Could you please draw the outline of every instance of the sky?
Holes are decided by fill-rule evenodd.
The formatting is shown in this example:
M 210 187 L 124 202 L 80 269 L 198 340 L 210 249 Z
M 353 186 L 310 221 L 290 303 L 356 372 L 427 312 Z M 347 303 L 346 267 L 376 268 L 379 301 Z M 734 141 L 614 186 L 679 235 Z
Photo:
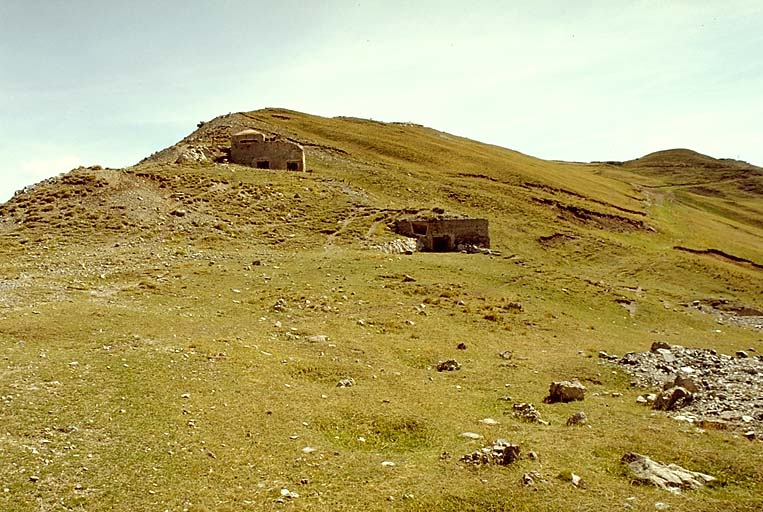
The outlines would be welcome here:
M 658 150 L 685 147 L 719 158 L 737 158 L 763 167 L 763 4 L 760 0 L 587 1 L 451 0 L 382 1 L 136 0 L 117 2 L 104 0 L 0 0 L 0 203 L 20 188 L 81 165 L 128 166 L 195 131 L 197 122 L 228 113 L 276 106 L 323 116 L 348 116 L 416 123 L 543 158 L 572 161 L 629 160 Z

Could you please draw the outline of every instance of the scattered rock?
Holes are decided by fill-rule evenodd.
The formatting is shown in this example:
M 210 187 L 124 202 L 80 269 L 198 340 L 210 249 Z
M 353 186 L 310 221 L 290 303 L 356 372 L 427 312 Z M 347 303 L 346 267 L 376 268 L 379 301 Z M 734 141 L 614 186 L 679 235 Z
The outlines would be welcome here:
M 481 423 L 487 425 L 498 425 L 499 423 L 498 421 L 492 418 L 485 418 L 478 421 Z
M 676 493 L 683 489 L 695 489 L 717 480 L 713 477 L 702 473 L 690 471 L 674 464 L 665 465 L 640 454 L 634 453 L 626 453 L 620 460 L 625 463 L 633 478 L 643 483 L 653 485 L 665 490 Z
M 411 276 L 407 274 L 406 273 L 403 277 L 403 282 L 414 282 L 417 280 Z
M 580 487 L 582 483 L 582 478 L 578 475 L 568 470 L 560 472 L 559 477 L 561 479 L 569 482 L 576 487 Z
M 273 311 L 278 312 L 282 312 L 286 310 L 287 308 L 287 304 L 284 298 L 279 298 L 271 308 Z
M 513 352 L 508 350 L 504 351 L 498 353 L 499 357 L 503 359 L 508 360 L 512 359 L 513 355 Z
M 600 351 L 599 353 L 598 351 L 598 356 L 600 359 L 611 360 L 609 361 L 614 361 L 619 359 L 619 357 L 615 355 L 611 355 L 604 351 Z
M 672 411 L 680 409 L 691 403 L 693 394 L 683 387 L 672 387 L 659 394 L 653 404 L 653 409 L 668 411 Z
M 480 439 L 484 436 L 477 433 L 471 432 L 464 432 L 460 434 L 460 437 L 462 437 L 475 440 Z
M 286 488 L 282 488 L 280 491 L 281 496 L 284 498 L 294 499 L 299 498 L 300 495 L 296 492 L 290 491 Z
M 571 416 L 567 419 L 566 424 L 568 426 L 581 425 L 585 425 L 587 422 L 587 418 L 586 414 L 582 411 L 578 411 Z
M 381 464 L 382 466 L 387 467 L 395 467 L 396 465 L 394 462 L 390 461 L 383 461 Z
M 337 382 L 336 387 L 342 388 L 346 388 L 351 387 L 355 385 L 355 380 L 351 377 L 346 377 L 341 379 Z
M 466 350 L 467 347 L 465 343 L 462 342 L 457 345 L 457 349 L 460 350 Z
M 312 335 L 308 337 L 307 336 L 307 341 L 313 343 L 324 343 L 328 341 L 328 336 L 324 335 Z
M 552 382 L 549 389 L 549 396 L 544 399 L 544 403 L 550 403 L 580 401 L 584 399 L 586 388 L 577 380 L 571 381 L 562 381 Z
M 540 475 L 537 471 L 533 471 L 528 473 L 523 474 L 522 481 L 523 485 L 530 487 L 535 485 L 536 479 L 540 480 Z
M 438 361 L 436 368 L 438 372 L 449 371 L 455 371 L 461 369 L 461 364 L 454 359 L 450 359 L 445 361 Z
M 519 458 L 521 451 L 520 446 L 512 444 L 503 439 L 497 439 L 491 446 L 482 448 L 474 452 L 462 456 L 459 461 L 469 464 L 480 465 L 487 464 L 508 465 L 515 461 Z

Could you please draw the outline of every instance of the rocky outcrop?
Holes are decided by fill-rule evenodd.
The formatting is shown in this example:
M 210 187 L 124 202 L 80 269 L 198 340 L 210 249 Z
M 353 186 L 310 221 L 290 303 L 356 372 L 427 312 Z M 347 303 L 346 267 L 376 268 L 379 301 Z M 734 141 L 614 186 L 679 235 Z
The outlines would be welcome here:
M 178 164 L 186 164 L 194 162 L 198 162 L 202 163 L 207 162 L 210 160 L 207 156 L 203 147 L 199 146 L 188 146 L 178 149 L 178 155 L 175 161 Z
M 636 480 L 642 483 L 652 485 L 671 492 L 677 493 L 684 489 L 695 489 L 717 480 L 709 475 L 688 470 L 674 464 L 665 465 L 638 453 L 626 453 L 621 460 L 625 464 L 631 476 Z

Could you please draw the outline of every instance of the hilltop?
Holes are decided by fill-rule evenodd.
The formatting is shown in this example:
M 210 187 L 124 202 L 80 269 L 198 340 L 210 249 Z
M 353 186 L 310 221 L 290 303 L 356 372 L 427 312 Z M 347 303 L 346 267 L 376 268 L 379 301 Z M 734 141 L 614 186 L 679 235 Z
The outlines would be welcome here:
M 235 510 L 273 507 L 306 510 L 503 510 L 590 510 L 625 504 L 636 510 L 653 510 L 656 501 L 691 510 L 756 510 L 761 506 L 763 412 L 758 397 L 731 393 L 755 414 L 685 420 L 636 403 L 654 385 L 629 373 L 627 363 L 662 358 L 624 354 L 648 352 L 654 341 L 687 347 L 687 360 L 721 362 L 743 350 L 748 357 L 729 378 L 754 370 L 763 350 L 763 200 L 763 170 L 749 164 L 682 150 L 662 151 L 627 162 L 570 163 L 545 160 L 411 123 L 386 123 L 347 117 L 323 118 L 280 108 L 224 115 L 203 122 L 184 139 L 124 169 L 80 168 L 22 190 L 0 208 L 0 341 L 5 360 L 0 379 L 0 468 L 6 493 L 0 493 L 0 508 L 98 510 Z M 389 228 L 397 218 L 435 211 L 489 220 L 491 253 L 415 253 L 410 255 L 382 252 L 400 237 Z M 230 136 L 248 128 L 304 146 L 306 172 L 255 169 L 229 162 Z M 722 485 L 674 496 L 652 487 L 634 486 L 620 459 L 633 451 L 718 477 Z M 458 459 L 501 438 L 521 446 L 522 456 L 510 465 L 473 467 Z M 576 379 L 589 389 L 582 403 L 543 403 L 551 381 Z M 517 417 L 513 404 L 531 403 L 546 424 Z M 585 427 L 566 426 L 566 419 L 579 410 L 589 418 Z M 582 475 L 581 487 L 558 475 Z

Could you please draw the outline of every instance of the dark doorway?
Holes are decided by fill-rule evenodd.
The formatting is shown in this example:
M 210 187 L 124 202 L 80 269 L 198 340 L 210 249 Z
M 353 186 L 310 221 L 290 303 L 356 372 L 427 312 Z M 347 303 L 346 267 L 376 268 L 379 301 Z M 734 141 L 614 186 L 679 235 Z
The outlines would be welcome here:
M 432 242 L 432 250 L 436 252 L 445 252 L 452 251 L 452 246 L 451 242 L 450 237 L 446 236 L 442 236 L 440 237 L 433 237 Z
M 270 169 L 269 161 L 265 160 L 261 160 L 256 162 L 256 168 L 261 169 Z
M 299 170 L 299 166 L 298 162 L 294 161 L 290 161 L 288 162 L 287 163 L 287 170 L 291 171 L 295 171 Z

